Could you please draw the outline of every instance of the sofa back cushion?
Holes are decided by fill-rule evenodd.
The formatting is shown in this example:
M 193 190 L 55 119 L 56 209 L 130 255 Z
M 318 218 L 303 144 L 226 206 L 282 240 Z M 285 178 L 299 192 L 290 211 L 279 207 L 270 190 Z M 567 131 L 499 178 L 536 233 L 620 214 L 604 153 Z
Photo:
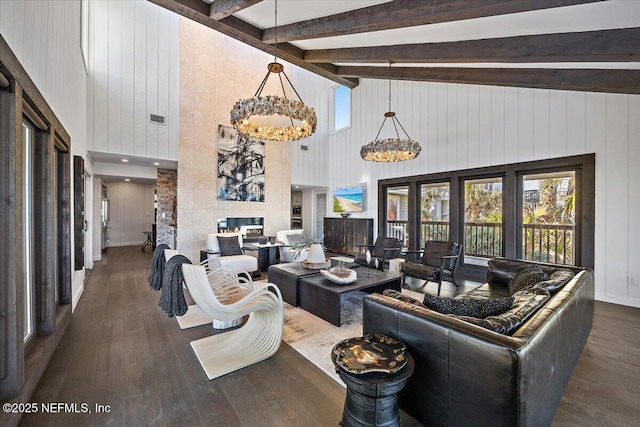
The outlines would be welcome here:
M 507 285 L 510 281 L 514 279 L 518 271 L 524 264 L 520 262 L 516 261 L 501 259 L 492 259 L 488 261 L 487 282 L 489 283 Z
M 536 287 L 520 290 L 513 295 L 514 302 L 508 310 L 501 314 L 479 318 L 467 316 L 455 316 L 462 320 L 482 327 L 504 335 L 511 335 L 547 302 L 551 298 L 549 292 L 545 289 L 535 286 Z

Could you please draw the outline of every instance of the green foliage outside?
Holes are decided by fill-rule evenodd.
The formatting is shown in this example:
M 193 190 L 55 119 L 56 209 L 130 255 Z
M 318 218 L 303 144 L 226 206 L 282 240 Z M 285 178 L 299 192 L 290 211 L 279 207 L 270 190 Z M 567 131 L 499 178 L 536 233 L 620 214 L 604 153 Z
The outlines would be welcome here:
M 343 212 L 343 210 L 339 201 L 337 197 L 334 196 L 333 201 L 333 211 L 337 213 L 342 212 Z

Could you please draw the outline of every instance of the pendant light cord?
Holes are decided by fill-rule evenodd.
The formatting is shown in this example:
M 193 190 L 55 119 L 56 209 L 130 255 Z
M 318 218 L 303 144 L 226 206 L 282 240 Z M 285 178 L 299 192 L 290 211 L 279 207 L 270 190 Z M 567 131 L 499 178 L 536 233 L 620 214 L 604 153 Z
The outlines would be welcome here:
M 274 11 L 275 19 L 275 25 L 274 30 L 275 34 L 274 49 L 274 62 L 277 62 L 277 52 L 278 32 L 278 22 L 277 18 L 278 14 L 278 0 L 275 0 L 275 7 Z
M 389 77 L 388 81 L 389 89 L 389 96 L 388 94 L 389 100 L 389 106 L 388 111 L 391 112 L 391 69 L 392 61 L 389 61 Z

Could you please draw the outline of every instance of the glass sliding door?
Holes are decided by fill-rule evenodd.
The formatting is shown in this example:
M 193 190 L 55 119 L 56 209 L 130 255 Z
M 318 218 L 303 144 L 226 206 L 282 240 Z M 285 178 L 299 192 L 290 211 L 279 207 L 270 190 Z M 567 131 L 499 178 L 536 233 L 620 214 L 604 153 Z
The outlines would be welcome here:
M 575 265 L 575 233 L 576 227 L 575 216 L 576 196 L 575 175 L 574 171 L 557 172 L 523 175 L 522 214 L 522 259 L 547 262 L 558 264 Z
M 24 245 L 23 249 L 24 273 L 24 342 L 26 343 L 34 336 L 35 312 L 34 307 L 35 303 L 34 292 L 34 191 L 34 173 L 35 129 L 27 122 L 22 122 L 23 162 L 23 237 Z
M 386 189 L 386 224 L 385 228 L 386 232 L 386 237 L 394 237 L 401 241 L 404 248 L 408 247 L 409 235 L 409 226 L 408 222 L 409 218 L 409 186 L 398 186 L 396 187 L 390 187 Z
M 491 178 L 468 180 L 464 180 L 464 213 L 465 217 L 464 236 L 465 262 L 473 264 L 486 265 L 487 259 L 498 256 L 503 256 L 504 252 L 502 234 L 503 221 L 502 200 L 503 194 L 501 177 L 491 177 Z
M 420 188 L 420 247 L 423 248 L 426 241 L 440 240 L 445 241 L 449 240 L 450 214 L 449 215 L 450 203 L 450 188 L 449 183 L 432 183 L 428 184 L 422 184 Z

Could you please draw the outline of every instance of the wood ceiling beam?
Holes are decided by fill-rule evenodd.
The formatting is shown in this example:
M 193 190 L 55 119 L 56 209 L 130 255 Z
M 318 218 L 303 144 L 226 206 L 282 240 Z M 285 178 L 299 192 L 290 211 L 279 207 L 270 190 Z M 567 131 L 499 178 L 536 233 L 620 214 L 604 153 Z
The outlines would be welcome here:
M 623 62 L 640 61 L 640 28 L 622 29 L 569 33 L 548 34 L 439 43 L 431 43 L 319 50 L 307 50 L 304 59 L 310 62 L 349 62 L 378 63 L 392 61 L 400 63 L 472 63 L 485 62 L 524 63 L 547 62 Z
M 522 69 L 462 68 L 440 68 L 392 67 L 391 72 L 391 78 L 395 80 L 404 80 L 501 86 L 549 89 L 634 94 L 640 94 L 640 70 L 600 69 Z M 380 67 L 340 66 L 337 70 L 338 74 L 344 77 L 351 77 L 381 79 L 389 79 L 389 67 Z
M 214 0 L 210 6 L 210 11 L 209 16 L 216 20 L 220 20 L 229 16 L 236 12 L 244 9 L 254 5 L 263 1 L 264 0 Z
M 285 25 L 278 27 L 278 43 L 285 42 L 384 30 L 469 19 L 489 16 L 523 12 L 542 9 L 590 3 L 603 0 L 396 0 L 390 2 L 332 15 Z M 275 43 L 275 28 L 269 28 L 264 30 L 262 41 L 268 43 Z
M 261 41 L 262 30 L 243 21 L 233 16 L 229 16 L 219 21 L 210 17 L 209 5 L 200 0 L 147 0 L 171 11 L 215 30 L 269 54 L 273 54 L 274 47 Z M 359 84 L 357 79 L 341 77 L 336 74 L 336 68 L 333 64 L 311 63 L 304 61 L 304 52 L 293 45 L 284 43 L 278 45 L 278 57 L 295 65 L 347 87 L 354 88 Z M 199 42 L 195 39 L 194 43 Z

